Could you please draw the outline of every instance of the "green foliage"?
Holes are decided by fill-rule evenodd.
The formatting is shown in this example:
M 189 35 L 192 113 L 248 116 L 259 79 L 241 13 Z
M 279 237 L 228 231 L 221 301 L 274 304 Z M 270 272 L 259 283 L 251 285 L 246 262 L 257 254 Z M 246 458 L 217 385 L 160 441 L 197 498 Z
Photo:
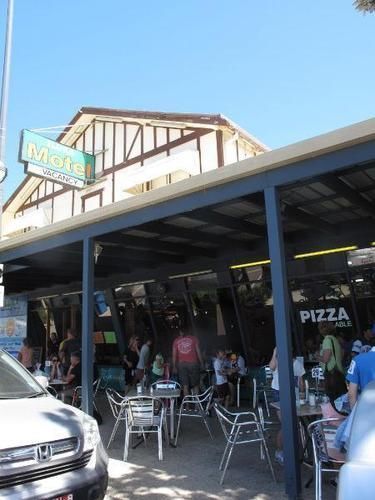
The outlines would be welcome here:
M 364 13 L 370 13 L 375 12 L 375 0 L 355 0 L 353 3 L 354 7 L 359 11 L 363 12 Z

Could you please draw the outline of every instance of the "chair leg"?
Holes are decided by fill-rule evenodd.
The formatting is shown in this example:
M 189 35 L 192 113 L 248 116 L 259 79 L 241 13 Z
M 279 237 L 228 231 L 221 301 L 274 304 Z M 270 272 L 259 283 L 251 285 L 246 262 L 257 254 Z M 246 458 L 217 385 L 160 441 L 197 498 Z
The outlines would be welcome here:
M 221 471 L 223 467 L 224 460 L 225 460 L 228 449 L 229 449 L 230 443 L 228 440 L 227 442 L 223 453 L 219 467 L 220 472 Z
M 263 448 L 269 465 L 273 479 L 276 483 L 276 479 L 272 463 L 270 456 L 268 447 L 265 439 L 264 436 L 262 438 Z
M 144 429 L 142 426 L 141 431 L 142 435 L 145 446 L 147 449 L 146 434 Z
M 319 464 L 317 464 L 315 468 L 315 499 L 317 500 L 321 500 L 321 469 Z
M 206 415 L 202 415 L 203 420 L 206 427 L 211 438 L 212 440 L 213 438 L 213 436 L 210 428 L 208 424 Z
M 174 443 L 176 447 L 177 445 L 177 444 L 180 428 L 181 421 L 183 408 L 181 407 L 180 406 L 180 411 L 179 415 L 177 429 Z
M 162 424 L 164 428 L 165 439 L 166 441 L 167 447 L 169 444 L 169 440 L 168 427 L 166 417 L 165 415 L 164 422 Z
M 269 408 L 267 395 L 265 389 L 263 392 L 265 403 L 267 414 L 268 418 L 270 418 L 270 412 Z
M 107 446 L 107 448 L 109 448 L 111 443 L 115 436 L 117 432 L 120 421 L 119 415 L 115 423 L 110 437 Z
M 128 427 L 126 427 L 125 436 L 124 452 L 123 461 L 127 461 L 128 460 L 129 442 L 129 436 L 130 438 Z
M 222 485 L 224 480 L 225 475 L 228 467 L 229 463 L 233 450 L 235 443 L 231 443 L 230 446 L 225 463 L 222 475 L 220 481 L 220 485 Z
M 160 426 L 158 430 L 158 457 L 161 462 L 163 460 L 163 456 L 162 439 L 162 427 Z
M 240 384 L 241 383 L 237 382 L 237 408 L 240 408 Z

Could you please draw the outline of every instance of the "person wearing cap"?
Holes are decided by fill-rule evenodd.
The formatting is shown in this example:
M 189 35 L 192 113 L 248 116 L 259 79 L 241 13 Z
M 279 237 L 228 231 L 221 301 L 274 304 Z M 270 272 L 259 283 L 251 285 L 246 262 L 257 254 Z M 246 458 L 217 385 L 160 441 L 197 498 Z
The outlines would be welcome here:
M 362 344 L 361 340 L 358 339 L 354 341 L 351 348 L 351 357 L 352 359 L 356 356 L 361 353 L 362 345 Z

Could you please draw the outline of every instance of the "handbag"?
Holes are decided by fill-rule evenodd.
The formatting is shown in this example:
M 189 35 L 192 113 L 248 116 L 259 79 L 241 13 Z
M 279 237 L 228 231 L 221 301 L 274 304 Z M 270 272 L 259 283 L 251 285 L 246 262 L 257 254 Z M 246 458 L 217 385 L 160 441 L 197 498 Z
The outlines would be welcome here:
M 334 343 L 331 338 L 332 350 L 335 361 L 335 367 L 331 370 L 325 369 L 324 375 L 325 385 L 325 391 L 327 396 L 333 401 L 338 397 L 347 392 L 345 377 L 343 373 L 337 368 L 337 360 Z

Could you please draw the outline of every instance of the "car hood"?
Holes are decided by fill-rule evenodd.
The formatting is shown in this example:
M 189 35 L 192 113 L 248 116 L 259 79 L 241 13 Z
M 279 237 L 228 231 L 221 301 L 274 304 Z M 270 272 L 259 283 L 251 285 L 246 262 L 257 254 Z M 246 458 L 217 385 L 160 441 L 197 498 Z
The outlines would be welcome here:
M 78 437 L 82 435 L 82 419 L 83 413 L 76 409 L 61 402 L 50 396 L 27 399 L 5 400 L 0 400 L 0 449 L 4 449 L 49 442 L 76 436 Z

